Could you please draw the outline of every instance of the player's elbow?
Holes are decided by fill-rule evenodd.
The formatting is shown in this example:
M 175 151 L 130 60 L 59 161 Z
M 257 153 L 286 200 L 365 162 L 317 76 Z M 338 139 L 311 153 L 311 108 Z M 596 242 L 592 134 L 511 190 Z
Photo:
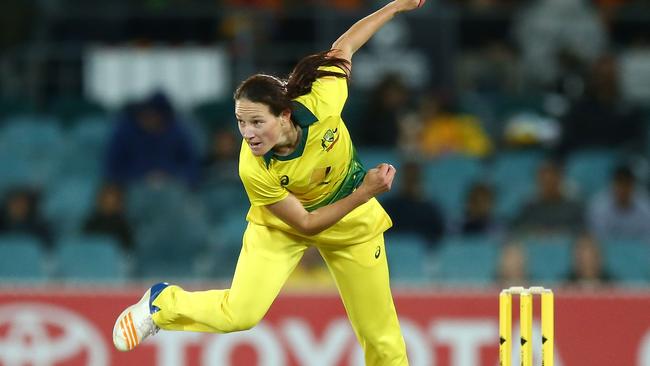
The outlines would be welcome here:
M 335 57 L 350 61 L 354 52 L 353 48 L 351 46 L 344 37 L 340 38 L 332 44 L 331 51 L 329 52 L 329 56 Z
M 318 234 L 323 231 L 323 229 L 311 226 L 307 225 L 303 225 L 298 227 L 293 227 L 301 234 L 307 236 L 313 236 Z
M 306 236 L 310 236 L 317 235 L 325 229 L 316 223 L 310 215 L 306 215 L 306 217 L 295 225 L 292 227 L 301 234 Z

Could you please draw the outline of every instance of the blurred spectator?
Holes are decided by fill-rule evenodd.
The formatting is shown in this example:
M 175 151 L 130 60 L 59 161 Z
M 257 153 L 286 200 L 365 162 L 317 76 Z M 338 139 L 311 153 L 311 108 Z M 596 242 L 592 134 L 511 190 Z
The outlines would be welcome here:
M 320 255 L 319 251 L 314 247 L 310 247 L 305 252 L 302 258 L 288 279 L 285 285 L 287 288 L 313 290 L 314 289 L 336 289 L 336 286 L 332 276 L 329 271 Z
M 418 234 L 429 241 L 433 247 L 444 233 L 444 219 L 440 209 L 431 201 L 425 198 L 422 185 L 423 184 L 421 167 L 418 163 L 410 161 L 403 164 L 400 170 L 400 183 L 399 192 L 394 196 L 386 199 L 382 204 L 390 216 L 393 221 L 393 232 Z
M 0 234 L 23 234 L 32 235 L 36 237 L 49 247 L 52 243 L 52 234 L 48 223 L 40 217 L 39 196 L 35 191 L 25 188 L 17 188 L 10 191 L 6 196 L 3 205 L 3 211 L 0 220 Z
M 390 22 L 384 25 L 368 42 L 362 49 L 355 53 L 354 85 L 363 90 L 369 90 L 377 87 L 387 77 L 397 77 L 410 90 L 423 90 L 431 80 L 431 73 L 432 63 L 431 56 L 424 51 L 423 47 L 414 47 L 415 44 L 426 45 L 436 39 L 437 33 L 434 26 L 426 28 L 428 32 L 423 38 L 415 24 L 407 18 L 395 18 Z M 384 3 L 383 0 L 375 3 Z M 427 43 L 423 40 L 428 39 Z
M 420 110 L 420 117 L 422 121 L 422 130 L 420 136 L 420 149 L 426 157 L 436 157 L 447 154 L 462 154 L 479 157 L 484 157 L 492 152 L 492 144 L 488 136 L 483 129 L 480 122 L 475 116 L 458 113 L 455 109 L 453 98 L 441 94 L 436 97 L 423 98 Z
M 500 260 L 498 268 L 497 279 L 501 287 L 519 286 L 524 286 L 528 280 L 528 276 L 526 272 L 526 258 L 521 244 L 517 243 L 509 243 L 502 248 Z
M 611 180 L 611 185 L 609 189 L 596 195 L 590 204 L 588 215 L 590 231 L 595 234 L 597 239 L 601 241 L 609 239 L 633 239 L 644 240 L 650 244 L 650 202 L 646 193 L 639 188 L 632 170 L 627 166 L 621 165 L 614 170 Z
M 500 238 L 503 231 L 503 227 L 497 220 L 494 215 L 494 192 L 490 186 L 484 183 L 479 182 L 472 185 L 468 191 L 464 211 L 464 216 L 457 230 L 461 235 L 487 235 L 497 239 Z
M 522 51 L 525 72 L 532 83 L 548 87 L 575 88 L 580 88 L 580 75 L 583 67 L 594 61 L 605 49 L 608 42 L 606 30 L 598 14 L 588 0 L 534 0 L 520 15 L 515 17 L 517 22 L 514 27 L 515 36 Z
M 238 173 L 238 160 L 241 143 L 241 138 L 229 128 L 224 128 L 213 132 L 211 142 L 207 156 L 204 161 L 204 178 L 206 182 L 210 184 L 231 183 L 239 184 L 240 180 Z
M 358 131 L 358 140 L 360 145 L 367 146 L 387 147 L 391 148 L 396 146 L 399 132 L 398 122 L 400 117 L 406 108 L 409 97 L 408 90 L 398 75 L 390 74 L 384 77 L 372 93 L 368 104 L 363 112 Z
M 563 169 L 557 161 L 547 160 L 540 165 L 537 175 L 536 195 L 530 199 L 528 203 L 524 205 L 514 221 L 512 229 L 514 234 L 520 236 L 559 235 L 575 235 L 582 231 L 584 226 L 584 208 L 581 202 L 571 197 L 567 192 L 564 181 Z
M 103 187 L 97 195 L 96 199 L 95 210 L 85 221 L 83 228 L 84 233 L 91 234 L 98 234 L 110 236 L 119 242 L 124 250 L 129 250 L 133 248 L 132 233 L 132 229 L 126 217 L 124 210 L 124 202 L 123 193 L 118 186 L 109 184 Z
M 458 81 L 462 90 L 478 92 L 487 97 L 498 95 L 510 95 L 516 92 L 521 83 L 521 68 L 515 50 L 508 44 L 502 40 L 486 40 L 476 49 L 468 49 L 461 54 L 458 66 Z
M 155 180 L 176 179 L 182 181 L 190 186 L 194 186 L 198 183 L 199 161 L 195 147 L 188 131 L 176 114 L 167 97 L 157 92 L 142 104 L 127 111 L 122 119 L 118 123 L 110 142 L 107 159 L 107 177 L 110 181 L 121 184 L 128 184 L 141 179 Z
M 568 279 L 571 284 L 583 287 L 592 287 L 600 285 L 610 281 L 611 277 L 604 269 L 599 248 L 591 236 L 585 235 L 578 238 L 575 244 L 574 248 L 573 267 Z
M 232 6 L 245 7 L 243 6 L 250 7 L 261 8 L 265 9 L 274 10 L 279 10 L 282 6 L 283 0 L 226 0 L 225 3 Z
M 562 138 L 560 149 L 562 153 L 567 153 L 580 148 L 624 148 L 637 152 L 643 152 L 644 142 L 644 123 L 643 116 L 637 108 L 624 104 L 621 100 L 619 90 L 618 65 L 616 60 L 610 55 L 599 59 L 592 67 L 585 95 L 573 104 L 564 119 Z
M 554 118 L 531 111 L 523 111 L 514 114 L 508 118 L 503 127 L 503 138 L 506 145 L 512 148 L 550 148 L 557 145 L 560 139 L 562 127 L 560 121 Z

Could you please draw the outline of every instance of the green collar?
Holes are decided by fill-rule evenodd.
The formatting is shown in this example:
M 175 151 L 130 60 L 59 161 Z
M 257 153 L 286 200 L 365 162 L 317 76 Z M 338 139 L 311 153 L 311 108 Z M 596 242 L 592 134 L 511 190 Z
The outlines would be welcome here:
M 318 120 L 313 113 L 302 104 L 296 101 L 292 101 L 292 118 L 302 129 L 301 138 L 294 152 L 286 156 L 278 156 L 271 150 L 264 155 L 263 157 L 266 164 L 267 168 L 273 158 L 280 161 L 287 161 L 298 157 L 302 155 L 304 151 L 309 132 L 309 126 Z

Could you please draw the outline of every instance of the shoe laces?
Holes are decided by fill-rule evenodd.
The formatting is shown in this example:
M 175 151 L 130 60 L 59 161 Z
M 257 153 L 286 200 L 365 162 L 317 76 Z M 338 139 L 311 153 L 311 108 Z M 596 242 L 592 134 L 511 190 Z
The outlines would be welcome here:
M 140 322 L 136 325 L 141 332 L 142 332 L 143 338 L 154 335 L 161 329 L 157 326 L 156 326 L 150 314 L 148 314 L 148 315 L 141 318 Z M 148 306 L 147 308 L 147 314 L 148 312 Z
M 159 327 L 155 325 L 151 317 L 149 316 L 144 318 L 143 318 L 138 327 L 142 333 L 143 334 L 143 338 L 154 335 L 161 329 Z

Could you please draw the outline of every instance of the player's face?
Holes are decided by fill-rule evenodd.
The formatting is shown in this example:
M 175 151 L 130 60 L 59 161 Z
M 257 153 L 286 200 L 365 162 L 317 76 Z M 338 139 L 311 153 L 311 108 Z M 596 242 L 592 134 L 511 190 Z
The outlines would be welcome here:
M 253 102 L 246 99 L 240 99 L 235 102 L 235 113 L 238 123 L 239 131 L 248 144 L 255 156 L 262 156 L 271 150 L 282 138 L 281 117 L 273 115 L 266 104 Z

